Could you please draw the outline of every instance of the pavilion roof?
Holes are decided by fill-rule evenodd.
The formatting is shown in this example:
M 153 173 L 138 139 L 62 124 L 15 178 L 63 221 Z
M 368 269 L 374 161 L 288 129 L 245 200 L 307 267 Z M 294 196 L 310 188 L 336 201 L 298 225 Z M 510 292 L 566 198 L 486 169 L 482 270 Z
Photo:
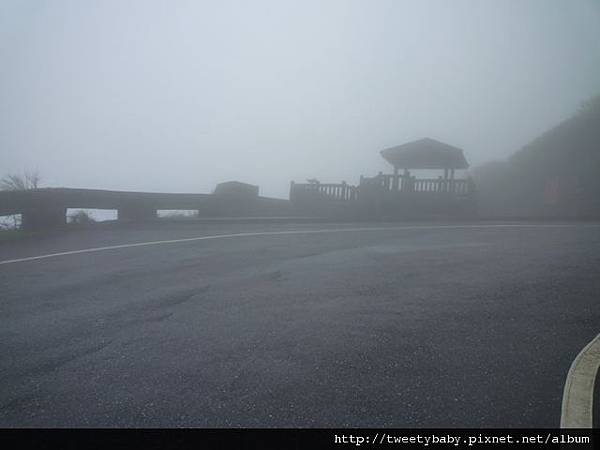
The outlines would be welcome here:
M 383 158 L 395 167 L 401 169 L 467 169 L 469 165 L 465 158 L 462 150 L 458 148 L 438 141 L 430 138 L 424 138 L 418 140 L 382 150 L 381 154 Z

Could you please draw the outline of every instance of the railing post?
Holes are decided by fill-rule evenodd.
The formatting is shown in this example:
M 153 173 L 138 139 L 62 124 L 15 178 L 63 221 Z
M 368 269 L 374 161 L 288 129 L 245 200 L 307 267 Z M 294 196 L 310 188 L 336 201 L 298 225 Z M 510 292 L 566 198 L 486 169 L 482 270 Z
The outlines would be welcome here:
M 470 194 L 474 193 L 476 189 L 476 187 L 472 177 L 470 175 L 467 180 L 467 192 Z
M 117 210 L 117 220 L 138 221 L 151 220 L 157 218 L 157 210 L 155 207 L 141 203 L 132 202 L 121 206 Z
M 21 228 L 27 230 L 34 230 L 34 231 L 51 229 L 63 227 L 66 225 L 66 214 L 67 208 L 62 206 L 46 205 L 42 205 L 40 204 L 33 208 L 24 210 L 21 216 Z

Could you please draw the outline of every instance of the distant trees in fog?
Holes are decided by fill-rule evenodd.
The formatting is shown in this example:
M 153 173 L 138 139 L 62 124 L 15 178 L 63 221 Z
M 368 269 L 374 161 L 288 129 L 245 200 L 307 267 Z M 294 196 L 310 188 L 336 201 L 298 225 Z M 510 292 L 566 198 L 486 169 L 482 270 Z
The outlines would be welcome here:
M 21 190 L 38 189 L 41 178 L 38 171 L 25 171 L 22 175 L 18 174 L 10 174 L 6 175 L 0 179 L 0 190 Z
M 95 219 L 85 210 L 78 210 L 68 216 L 68 222 L 72 224 L 79 225 L 87 225 L 95 223 Z
M 18 190 L 24 190 L 37 189 L 39 186 L 41 178 L 38 171 L 26 171 L 22 174 L 8 174 L 1 178 L 0 179 L 0 190 L 9 190 L 13 191 Z M 21 224 L 21 219 L 20 215 L 12 215 L 8 216 L 0 216 L 0 230 L 15 230 L 19 228 Z

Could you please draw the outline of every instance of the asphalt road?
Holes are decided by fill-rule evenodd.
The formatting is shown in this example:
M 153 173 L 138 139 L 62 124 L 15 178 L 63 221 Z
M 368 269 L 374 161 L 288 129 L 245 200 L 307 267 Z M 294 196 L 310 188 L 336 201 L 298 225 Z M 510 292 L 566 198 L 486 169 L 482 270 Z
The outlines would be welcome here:
M 88 252 L 0 265 L 0 426 L 171 426 L 227 427 L 231 426 L 548 427 L 559 426 L 563 384 L 573 358 L 600 330 L 600 224 L 572 224 L 460 227 L 379 224 L 370 226 L 396 229 L 239 236 Z M 142 228 L 115 226 L 0 244 L 0 261 L 94 247 L 220 234 L 273 231 L 363 228 L 365 224 L 239 224 L 235 225 L 161 224 Z

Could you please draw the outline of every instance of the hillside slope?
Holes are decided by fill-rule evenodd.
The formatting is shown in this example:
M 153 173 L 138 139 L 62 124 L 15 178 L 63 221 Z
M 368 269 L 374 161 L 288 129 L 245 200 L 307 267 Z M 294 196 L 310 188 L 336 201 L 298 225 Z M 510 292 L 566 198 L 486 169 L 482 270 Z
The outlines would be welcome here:
M 600 95 L 586 103 L 576 114 L 540 136 L 504 161 L 488 163 L 473 170 L 473 175 L 480 192 L 480 212 L 483 216 L 514 217 L 554 217 L 577 218 L 600 218 Z

